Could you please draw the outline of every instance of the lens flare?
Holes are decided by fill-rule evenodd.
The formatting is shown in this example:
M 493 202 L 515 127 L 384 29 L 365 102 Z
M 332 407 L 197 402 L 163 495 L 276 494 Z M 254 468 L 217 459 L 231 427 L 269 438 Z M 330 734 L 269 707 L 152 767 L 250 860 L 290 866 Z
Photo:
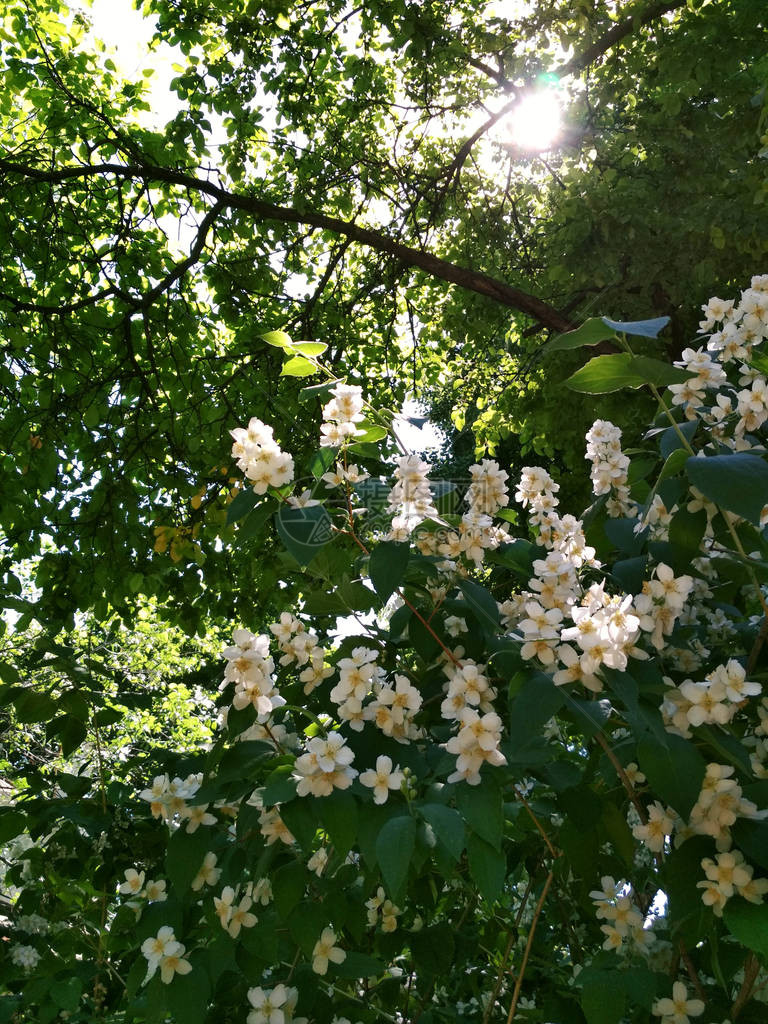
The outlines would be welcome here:
M 551 91 L 532 93 L 521 102 L 510 118 L 509 127 L 512 142 L 522 149 L 534 152 L 541 152 L 551 148 L 560 135 L 561 129 L 561 108 L 558 96 Z

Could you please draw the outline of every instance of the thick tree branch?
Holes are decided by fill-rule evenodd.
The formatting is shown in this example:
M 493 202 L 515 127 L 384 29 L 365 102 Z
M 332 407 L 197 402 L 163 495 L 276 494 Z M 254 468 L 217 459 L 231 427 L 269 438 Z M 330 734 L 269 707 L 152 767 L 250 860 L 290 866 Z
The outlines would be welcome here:
M 140 164 L 101 164 L 61 167 L 50 171 L 0 158 L 0 171 L 31 181 L 53 183 L 113 175 L 124 180 L 137 180 L 178 185 L 215 199 L 221 208 L 238 209 L 255 215 L 262 219 L 293 224 L 303 224 L 322 229 L 396 258 L 404 265 L 422 270 L 433 277 L 459 286 L 526 314 L 547 328 L 560 332 L 572 329 L 575 325 L 549 304 L 530 294 L 480 272 L 453 264 L 429 253 L 406 246 L 379 232 L 310 210 L 302 211 L 269 203 L 247 194 L 232 192 L 211 181 L 169 168 Z
M 624 38 L 667 13 L 687 6 L 687 0 L 663 0 L 653 4 L 644 11 L 631 16 L 615 25 L 582 53 L 574 56 L 556 72 L 559 78 L 566 77 L 583 70 Z

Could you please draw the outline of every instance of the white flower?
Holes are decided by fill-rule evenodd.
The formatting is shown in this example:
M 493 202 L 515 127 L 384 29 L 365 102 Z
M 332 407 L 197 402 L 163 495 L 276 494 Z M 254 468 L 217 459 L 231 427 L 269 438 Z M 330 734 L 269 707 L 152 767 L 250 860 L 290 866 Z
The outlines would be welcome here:
M 374 792 L 374 803 L 383 804 L 387 800 L 390 790 L 398 790 L 402 784 L 404 776 L 399 767 L 393 770 L 393 763 L 390 757 L 383 755 L 377 756 L 376 768 L 362 772 L 359 777 L 360 782 L 367 787 L 372 788 Z
M 141 950 L 148 962 L 148 969 L 144 984 L 154 975 L 158 967 L 165 958 L 180 956 L 184 953 L 184 946 L 176 940 L 172 926 L 162 926 L 159 930 L 157 936 L 148 938 L 142 943 Z M 179 973 L 189 973 L 184 968 Z M 176 968 L 174 966 L 171 970 L 171 976 Z
M 191 972 L 192 968 L 190 963 L 183 956 L 185 949 L 184 945 L 176 943 L 177 947 L 173 952 L 169 952 L 160 959 L 160 964 L 161 981 L 166 984 L 170 984 L 175 974 L 185 975 Z
M 124 874 L 126 881 L 121 884 L 118 891 L 123 894 L 137 895 L 140 892 L 144 883 L 145 875 L 143 871 L 139 874 L 135 869 L 131 868 L 125 871 Z
M 335 946 L 336 938 L 335 932 L 329 927 L 324 929 L 313 950 L 312 970 L 319 975 L 326 975 L 330 962 L 337 964 L 343 962 L 346 957 L 346 952 L 339 947 Z
M 699 1016 L 704 1012 L 705 1006 L 704 1002 L 698 999 L 687 999 L 687 990 L 684 983 L 678 981 L 673 984 L 672 993 L 672 998 L 663 998 L 654 1002 L 652 1010 L 654 1015 L 662 1017 L 662 1024 L 689 1024 L 689 1016 Z
M 209 852 L 205 856 L 203 863 L 191 884 L 191 888 L 196 891 L 202 889 L 203 885 L 213 886 L 217 883 L 222 869 L 215 868 L 217 857 L 213 852 Z

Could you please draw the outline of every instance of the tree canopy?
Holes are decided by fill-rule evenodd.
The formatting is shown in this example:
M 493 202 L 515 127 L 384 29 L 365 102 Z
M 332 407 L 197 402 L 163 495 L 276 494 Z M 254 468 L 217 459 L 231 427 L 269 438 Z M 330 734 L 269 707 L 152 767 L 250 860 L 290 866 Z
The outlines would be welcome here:
M 256 413 L 300 446 L 316 429 L 315 410 L 296 400 L 301 382 L 281 375 L 280 355 L 259 337 L 270 329 L 328 343 L 335 372 L 354 375 L 397 409 L 405 393 L 446 395 L 456 426 L 472 423 L 480 444 L 507 445 L 509 460 L 536 448 L 572 470 L 593 406 L 563 421 L 546 381 L 560 380 L 575 363 L 547 358 L 546 339 L 596 312 L 620 317 L 671 314 L 670 350 L 679 349 L 692 324 L 690 310 L 712 290 L 744 282 L 765 250 L 764 176 L 758 156 L 766 68 L 760 0 L 707 3 L 542 3 L 518 10 L 466 0 L 446 11 L 443 3 L 298 4 L 145 3 L 160 40 L 179 46 L 177 116 L 160 128 L 146 127 L 145 77 L 126 82 L 86 33 L 87 9 L 31 1 L 6 4 L 2 25 L 0 321 L 3 329 L 4 566 L 35 556 L 43 614 L 64 623 L 77 608 L 128 609 L 138 592 L 156 595 L 193 629 L 210 613 L 229 615 L 236 600 L 264 600 L 277 576 L 261 536 L 251 540 L 253 558 L 233 560 L 221 543 L 232 469 L 220 455 L 229 424 Z M 494 131 L 531 91 L 548 87 L 562 91 L 564 138 L 545 156 L 525 152 Z

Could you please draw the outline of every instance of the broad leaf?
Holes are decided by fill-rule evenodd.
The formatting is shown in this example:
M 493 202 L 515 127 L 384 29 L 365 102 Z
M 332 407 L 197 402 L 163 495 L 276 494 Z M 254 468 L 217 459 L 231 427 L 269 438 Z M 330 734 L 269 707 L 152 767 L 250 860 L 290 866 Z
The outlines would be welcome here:
M 308 565 L 318 552 L 332 540 L 331 520 L 325 508 L 321 505 L 304 508 L 293 508 L 283 504 L 276 515 L 276 525 L 278 534 L 289 552 L 302 566 Z
M 768 503 L 768 464 L 762 457 L 742 452 L 732 454 L 704 457 L 692 457 L 687 460 L 685 468 L 690 482 L 707 498 L 722 508 L 741 516 L 755 525 L 759 525 L 762 511 Z
M 546 348 L 546 352 L 552 352 L 579 348 L 583 346 L 591 346 L 605 340 L 616 339 L 615 331 L 606 327 L 606 321 L 601 317 L 587 319 L 578 329 L 558 335 L 549 341 Z
M 763 956 L 768 956 L 768 904 L 753 904 L 739 897 L 734 897 L 728 901 L 723 911 L 723 918 L 730 932 L 739 942 Z
M 433 829 L 437 837 L 443 844 L 455 860 L 459 859 L 464 848 L 465 840 L 465 832 L 464 823 L 460 814 L 455 810 L 443 804 L 429 803 L 418 808 L 420 812 Z
M 691 743 L 674 734 L 669 734 L 666 746 L 647 741 L 639 743 L 637 750 L 639 764 L 654 792 L 666 803 L 672 806 L 683 818 L 687 818 L 699 795 L 706 768 L 705 761 Z
M 376 856 L 388 891 L 393 900 L 402 888 L 407 877 L 408 870 L 415 845 L 416 829 L 416 822 L 411 816 L 401 816 L 390 818 L 382 827 L 375 844 Z
M 489 903 L 493 903 L 501 893 L 506 877 L 506 860 L 503 854 L 477 835 L 471 833 L 468 838 L 467 846 L 470 874 L 480 893 Z
M 402 582 L 408 564 L 410 553 L 409 544 L 390 541 L 385 541 L 376 545 L 371 552 L 369 567 L 369 574 L 375 590 L 381 599 L 386 602 Z
M 317 366 L 311 361 L 303 356 L 294 356 L 285 363 L 281 371 L 281 376 L 302 377 L 308 376 L 318 372 Z

